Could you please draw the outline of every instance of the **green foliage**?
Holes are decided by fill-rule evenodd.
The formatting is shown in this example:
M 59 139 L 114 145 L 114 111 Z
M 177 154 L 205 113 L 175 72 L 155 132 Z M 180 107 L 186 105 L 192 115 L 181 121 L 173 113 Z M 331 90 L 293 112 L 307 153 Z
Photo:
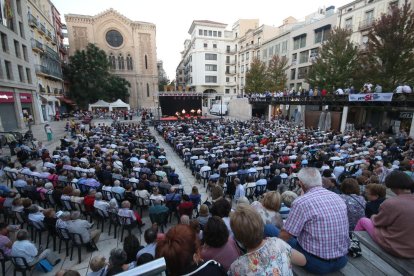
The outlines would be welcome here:
M 79 106 L 85 108 L 89 103 L 96 102 L 99 98 L 108 101 L 113 101 L 119 98 L 125 101 L 129 97 L 128 88 L 130 86 L 129 82 L 119 77 L 114 76 L 109 73 L 109 63 L 105 52 L 92 44 L 88 44 L 86 50 L 76 51 L 74 55 L 69 58 L 69 65 L 63 70 L 65 77 L 70 83 L 70 96 L 76 101 Z
M 288 63 L 288 59 L 285 57 L 279 57 L 278 55 L 274 55 L 270 61 L 267 70 L 267 90 L 272 91 L 280 91 L 284 89 L 287 81 L 286 70 L 289 68 Z
M 164 87 L 165 85 L 169 85 L 170 84 L 170 80 L 166 77 L 161 77 L 158 82 L 159 90 L 157 91 L 164 91 Z
M 410 5 L 406 0 L 405 3 L 401 8 L 396 6 L 390 9 L 388 14 L 383 14 L 374 24 L 372 30 L 368 35 L 367 52 L 364 58 L 367 75 L 371 77 L 371 82 L 377 82 L 383 86 L 384 91 L 392 91 L 400 84 L 406 83 L 410 84 L 414 84 L 414 12 L 410 9 Z
M 356 46 L 349 40 L 350 32 L 344 29 L 336 28 L 331 33 L 328 39 L 323 43 L 318 56 L 315 60 L 310 68 L 306 77 L 306 81 L 313 87 L 325 88 L 329 90 L 340 87 L 345 87 L 353 85 L 357 87 L 362 82 L 359 78 L 361 67 L 359 58 L 361 57 Z
M 246 78 L 245 91 L 248 93 L 262 93 L 266 91 L 266 65 L 258 59 L 254 58 L 250 66 L 250 70 L 246 73 Z

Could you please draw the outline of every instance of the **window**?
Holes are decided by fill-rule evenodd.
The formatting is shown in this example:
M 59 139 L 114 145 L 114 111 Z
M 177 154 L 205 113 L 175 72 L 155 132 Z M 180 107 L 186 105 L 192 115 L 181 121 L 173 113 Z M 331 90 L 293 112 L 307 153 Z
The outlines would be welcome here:
M 229 53 L 230 53 L 231 49 L 230 45 L 227 45 L 226 48 L 226 52 Z
M 21 58 L 20 45 L 18 41 L 14 40 L 13 42 L 14 42 L 15 53 L 16 57 Z
M 299 59 L 299 63 L 304 63 L 308 62 L 309 55 L 309 51 L 302 51 L 304 52 L 300 52 Z
M 274 48 L 272 45 L 269 49 L 269 57 L 273 56 L 274 52 Z
M 115 70 L 116 70 L 116 65 L 115 56 L 111 53 L 108 58 L 109 59 L 110 69 Z
M 206 43 L 204 43 L 204 48 L 207 48 L 208 46 L 208 44 Z
M 314 43 L 321 43 L 328 39 L 329 35 L 330 35 L 331 25 L 326 25 L 326 26 L 319 28 L 315 30 L 315 39 Z
M 249 60 L 249 52 L 246 52 L 246 60 Z
M 22 22 L 19 21 L 19 26 L 20 36 L 23 38 L 25 38 L 24 28 Z
M 293 48 L 294 50 L 305 47 L 306 45 L 306 34 L 303 34 L 294 38 L 293 39 L 294 46 Z M 283 43 L 282 45 L 282 53 L 283 51 Z
M 297 53 L 293 53 L 295 54 L 292 54 L 292 65 L 296 65 L 297 63 Z
M 20 16 L 22 15 L 21 0 L 16 0 L 16 4 L 17 12 Z
M 209 30 L 208 32 L 208 36 L 210 36 L 211 38 L 212 34 L 212 30 Z
M 368 35 L 363 35 L 362 38 L 362 44 L 364 44 L 364 45 L 368 43 Z
M 213 37 L 217 37 L 217 31 L 213 31 Z
M 147 97 L 150 97 L 150 90 L 148 82 L 146 85 L 147 95 Z
M 230 72 L 230 66 L 226 66 L 226 74 L 229 74 Z
M 4 61 L 5 65 L 6 76 L 8 80 L 13 80 L 13 75 L 11 62 L 6 60 Z
M 145 69 L 148 69 L 148 64 L 147 55 L 145 55 Z
M 230 93 L 230 89 L 225 89 L 225 94 L 229 94 Z
M 241 68 L 241 72 L 244 73 L 244 65 L 242 65 Z
M 217 76 L 205 76 L 205 82 L 208 83 L 217 83 Z
M 319 48 L 314 48 L 310 50 L 310 57 L 311 61 L 315 60 L 318 56 Z
M 280 51 L 280 44 L 276 44 L 278 45 L 275 45 L 275 55 L 279 55 Z
M 263 59 L 266 59 L 267 57 L 267 51 L 269 50 L 265 49 L 264 48 L 262 55 Z
M 351 30 L 353 29 L 352 22 L 352 16 L 351 18 L 347 18 L 345 21 L 345 26 L 344 26 L 346 30 Z
M 256 58 L 259 59 L 260 57 L 260 51 L 259 49 L 256 53 Z
M 31 84 L 32 83 L 31 72 L 30 68 L 26 68 L 26 76 L 27 82 Z
M 18 70 L 19 78 L 20 82 L 25 82 L 24 75 L 23 67 L 20 65 L 18 65 Z
M 230 82 L 230 78 L 228 77 L 226 77 L 226 82 L 229 83 Z
M 241 61 L 244 61 L 244 56 L 245 56 L 244 52 L 241 56 Z
M 226 63 L 229 64 L 230 62 L 230 56 L 226 56 Z
M 7 35 L 3 33 L 0 33 L 1 39 L 2 48 L 3 52 L 8 52 L 8 46 Z
M 119 31 L 115 30 L 111 30 L 106 33 L 106 40 L 108 44 L 112 47 L 120 47 L 123 43 L 123 37 Z
M 217 65 L 211 64 L 206 64 L 205 67 L 205 71 L 217 71 Z
M 217 60 L 217 54 L 213 54 L 207 53 L 205 55 L 205 60 Z
M 203 34 L 203 30 L 201 29 L 199 29 L 199 35 L 202 36 Z
M 310 67 L 302 67 L 298 68 L 298 79 L 304 79 L 306 76 L 308 72 L 308 68 Z
M 372 23 L 374 20 L 374 10 L 370 10 L 366 12 L 365 13 L 365 20 L 366 24 Z
M 207 36 L 208 34 L 207 30 L 204 30 L 204 36 Z
M 291 69 L 290 79 L 293 80 L 295 79 L 296 71 L 295 67 L 294 69 Z
M 129 70 L 133 70 L 133 63 L 132 58 L 129 53 L 126 60 L 127 62 L 127 69 Z
M 221 37 L 222 36 L 222 32 L 220 31 L 218 31 L 218 37 Z
M 235 89 L 233 89 L 233 93 L 236 94 L 237 92 L 237 90 Z
M 213 44 L 213 48 L 217 48 L 217 44 Z

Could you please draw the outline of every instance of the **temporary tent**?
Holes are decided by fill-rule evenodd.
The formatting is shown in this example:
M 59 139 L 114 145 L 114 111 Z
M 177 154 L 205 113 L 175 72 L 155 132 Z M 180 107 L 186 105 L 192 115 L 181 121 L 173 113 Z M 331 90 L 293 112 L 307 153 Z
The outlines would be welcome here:
M 109 110 L 112 111 L 114 109 L 125 109 L 130 110 L 130 105 L 126 103 L 119 99 L 118 100 L 114 102 L 109 104 Z
M 107 102 L 103 100 L 99 100 L 95 103 L 91 104 L 89 104 L 88 110 L 91 111 L 92 111 L 93 108 L 109 108 L 110 110 L 110 103 Z

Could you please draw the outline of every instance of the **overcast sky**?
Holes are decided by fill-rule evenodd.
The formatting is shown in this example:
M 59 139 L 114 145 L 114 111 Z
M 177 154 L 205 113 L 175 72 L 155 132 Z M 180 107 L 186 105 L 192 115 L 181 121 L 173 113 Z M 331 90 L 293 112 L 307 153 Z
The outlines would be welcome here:
M 175 79 L 175 70 L 180 60 L 180 53 L 183 49 L 184 40 L 189 38 L 188 30 L 193 20 L 210 20 L 228 24 L 228 30 L 239 19 L 259 19 L 261 24 L 277 26 L 281 25 L 283 19 L 289 16 L 301 19 L 308 14 L 315 12 L 318 7 L 326 7 L 333 5 L 337 8 L 352 1 L 352 0 L 255 0 L 248 1 L 244 0 L 210 0 L 206 1 L 194 0 L 78 0 L 52 0 L 62 16 L 64 22 L 64 14 L 71 13 L 89 15 L 95 15 L 111 7 L 132 20 L 150 22 L 156 24 L 157 32 L 157 59 L 164 61 L 164 68 L 170 80 Z

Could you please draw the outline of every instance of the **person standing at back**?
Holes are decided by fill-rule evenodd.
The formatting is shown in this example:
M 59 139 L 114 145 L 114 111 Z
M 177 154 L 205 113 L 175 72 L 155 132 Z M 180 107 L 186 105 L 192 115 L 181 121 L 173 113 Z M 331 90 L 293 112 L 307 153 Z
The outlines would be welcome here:
M 347 214 L 347 206 L 340 196 L 322 187 L 322 178 L 317 168 L 302 168 L 298 174 L 299 183 L 305 194 L 296 199 L 290 211 L 289 215 L 279 236 L 282 239 L 289 242 L 296 249 L 305 255 L 307 261 L 304 268 L 311 273 L 320 274 L 332 273 L 341 269 L 347 264 L 347 255 L 350 242 L 349 239 L 349 226 Z M 293 237 L 297 237 L 297 243 L 292 238 Z

